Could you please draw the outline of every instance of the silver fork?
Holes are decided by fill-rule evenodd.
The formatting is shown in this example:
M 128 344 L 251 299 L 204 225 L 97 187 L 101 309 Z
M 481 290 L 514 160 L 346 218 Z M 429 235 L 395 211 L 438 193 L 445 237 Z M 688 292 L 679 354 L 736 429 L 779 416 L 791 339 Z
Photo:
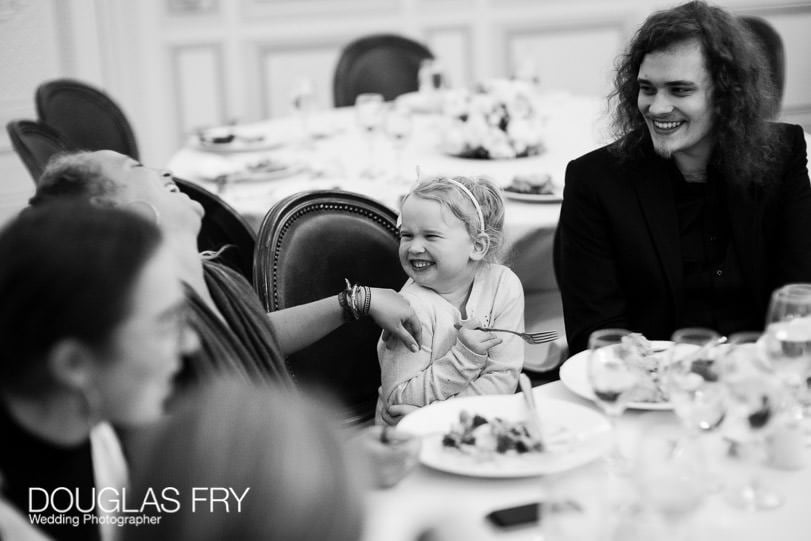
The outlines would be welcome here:
M 558 331 L 545 331 L 533 333 L 523 333 L 515 331 L 503 329 L 483 327 L 476 327 L 477 330 L 489 332 L 505 332 L 514 334 L 520 337 L 526 342 L 530 344 L 540 344 L 556 340 L 558 337 Z

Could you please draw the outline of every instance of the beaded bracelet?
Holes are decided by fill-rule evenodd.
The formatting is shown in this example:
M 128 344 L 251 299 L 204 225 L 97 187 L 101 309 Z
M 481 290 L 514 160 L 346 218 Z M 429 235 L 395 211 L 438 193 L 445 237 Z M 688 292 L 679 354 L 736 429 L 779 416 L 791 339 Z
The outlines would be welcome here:
M 369 286 L 363 286 L 365 295 L 364 299 L 363 308 L 361 314 L 366 317 L 370 312 L 371 298 L 371 290 Z
M 345 320 L 358 319 L 369 314 L 371 302 L 371 289 L 367 286 L 351 285 L 348 279 L 345 279 L 346 289 L 338 294 L 338 300 L 339 304 L 343 310 Z
M 353 318 L 352 312 L 348 305 L 347 298 L 347 293 L 345 290 L 338 293 L 338 299 L 339 305 L 343 311 L 343 318 L 346 322 Z

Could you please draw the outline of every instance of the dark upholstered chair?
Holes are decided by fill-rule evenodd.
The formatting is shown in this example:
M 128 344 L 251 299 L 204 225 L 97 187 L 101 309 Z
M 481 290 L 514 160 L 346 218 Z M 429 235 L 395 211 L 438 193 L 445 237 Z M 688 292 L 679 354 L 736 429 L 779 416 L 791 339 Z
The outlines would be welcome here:
M 344 288 L 344 277 L 355 283 L 398 290 L 407 279 L 399 263 L 396 215 L 392 210 L 362 195 L 330 190 L 295 194 L 277 203 L 265 216 L 258 235 L 255 263 L 255 286 L 267 310 L 272 311 L 302 304 L 333 295 Z M 370 318 L 347 323 L 311 346 L 288 357 L 288 368 L 299 383 L 324 389 L 343 402 L 346 408 L 344 417 L 350 422 L 361 422 L 373 418 L 381 374 L 375 346 L 381 331 Z
M 68 146 L 56 132 L 48 126 L 38 122 L 29 120 L 14 120 L 7 123 L 6 128 L 13 147 L 36 183 L 41 175 L 50 157 L 60 152 L 68 150 Z
M 418 90 L 418 71 L 422 60 L 435 58 L 426 46 L 405 37 L 389 34 L 378 34 L 357 39 L 346 46 L 341 53 L 334 75 L 333 84 L 334 103 L 336 107 L 353 105 L 357 94 L 373 92 L 382 94 L 385 100 L 389 101 L 404 93 Z
M 740 16 L 739 19 L 752 34 L 764 53 L 769 65 L 769 75 L 773 82 L 776 94 L 768 108 L 768 115 L 770 119 L 776 119 L 781 110 L 785 84 L 785 53 L 783 41 L 779 34 L 770 23 L 760 17 L 748 16 Z
M 35 97 L 37 112 L 40 121 L 55 129 L 71 147 L 87 150 L 113 150 L 139 160 L 139 153 L 135 137 L 129 122 L 119 106 L 105 93 L 82 82 L 68 79 L 58 79 L 43 83 L 37 88 Z
M 219 256 L 216 260 L 230 267 L 244 275 L 249 282 L 253 282 L 253 262 L 256 237 L 252 228 L 235 210 L 219 197 L 202 187 L 192 182 L 181 179 L 175 178 L 176 183 L 181 191 L 202 205 L 205 210 L 205 214 L 198 237 L 198 248 L 201 252 L 206 251 L 216 252 L 224 246 L 228 246 Z

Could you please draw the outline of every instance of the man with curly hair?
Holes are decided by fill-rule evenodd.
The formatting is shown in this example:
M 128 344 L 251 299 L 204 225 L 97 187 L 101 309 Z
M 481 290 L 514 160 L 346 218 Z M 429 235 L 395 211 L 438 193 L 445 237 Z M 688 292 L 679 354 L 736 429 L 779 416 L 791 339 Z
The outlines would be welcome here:
M 751 36 L 732 14 L 697 0 L 651 15 L 634 35 L 627 51 L 619 58 L 613 94 L 615 142 L 568 163 L 556 250 L 567 335 L 571 354 L 586 348 L 591 331 L 618 326 L 640 332 L 652 339 L 668 339 L 675 329 L 691 326 L 709 327 L 723 333 L 762 329 L 771 290 L 789 282 L 811 282 L 811 195 L 802 127 L 767 121 L 769 98 L 775 91 L 766 74 L 765 61 Z

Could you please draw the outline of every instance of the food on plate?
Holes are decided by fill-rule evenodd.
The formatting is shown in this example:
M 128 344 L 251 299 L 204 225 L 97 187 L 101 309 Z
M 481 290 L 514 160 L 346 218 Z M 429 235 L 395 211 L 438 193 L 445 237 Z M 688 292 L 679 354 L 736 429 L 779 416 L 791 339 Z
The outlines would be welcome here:
M 230 129 L 219 129 L 215 128 L 210 130 L 201 131 L 197 134 L 201 144 L 206 145 L 219 145 L 237 143 L 249 144 L 262 142 L 264 139 L 264 135 L 244 135 L 236 133 Z
M 520 454 L 544 451 L 545 447 L 541 440 L 531 436 L 527 426 L 527 421 L 510 421 L 497 417 L 489 418 L 464 410 L 459 413 L 459 419 L 443 437 L 442 446 L 456 449 L 469 454 L 475 454 L 483 456 L 497 454 Z
M 280 171 L 288 168 L 287 164 L 271 159 L 263 159 L 256 162 L 250 163 L 246 165 L 246 170 L 250 172 L 261 172 L 266 173 Z
M 666 355 L 664 351 L 654 349 L 652 343 L 639 333 L 632 333 L 622 338 L 620 349 L 622 358 L 632 367 L 636 369 L 638 373 L 637 383 L 627 396 L 630 402 L 647 402 L 651 403 L 666 402 L 668 398 L 661 381 L 661 371 L 666 361 Z
M 527 175 L 516 175 L 511 184 L 505 187 L 504 190 L 509 192 L 522 194 L 535 195 L 551 195 L 555 194 L 555 187 L 549 174 L 531 174 Z

